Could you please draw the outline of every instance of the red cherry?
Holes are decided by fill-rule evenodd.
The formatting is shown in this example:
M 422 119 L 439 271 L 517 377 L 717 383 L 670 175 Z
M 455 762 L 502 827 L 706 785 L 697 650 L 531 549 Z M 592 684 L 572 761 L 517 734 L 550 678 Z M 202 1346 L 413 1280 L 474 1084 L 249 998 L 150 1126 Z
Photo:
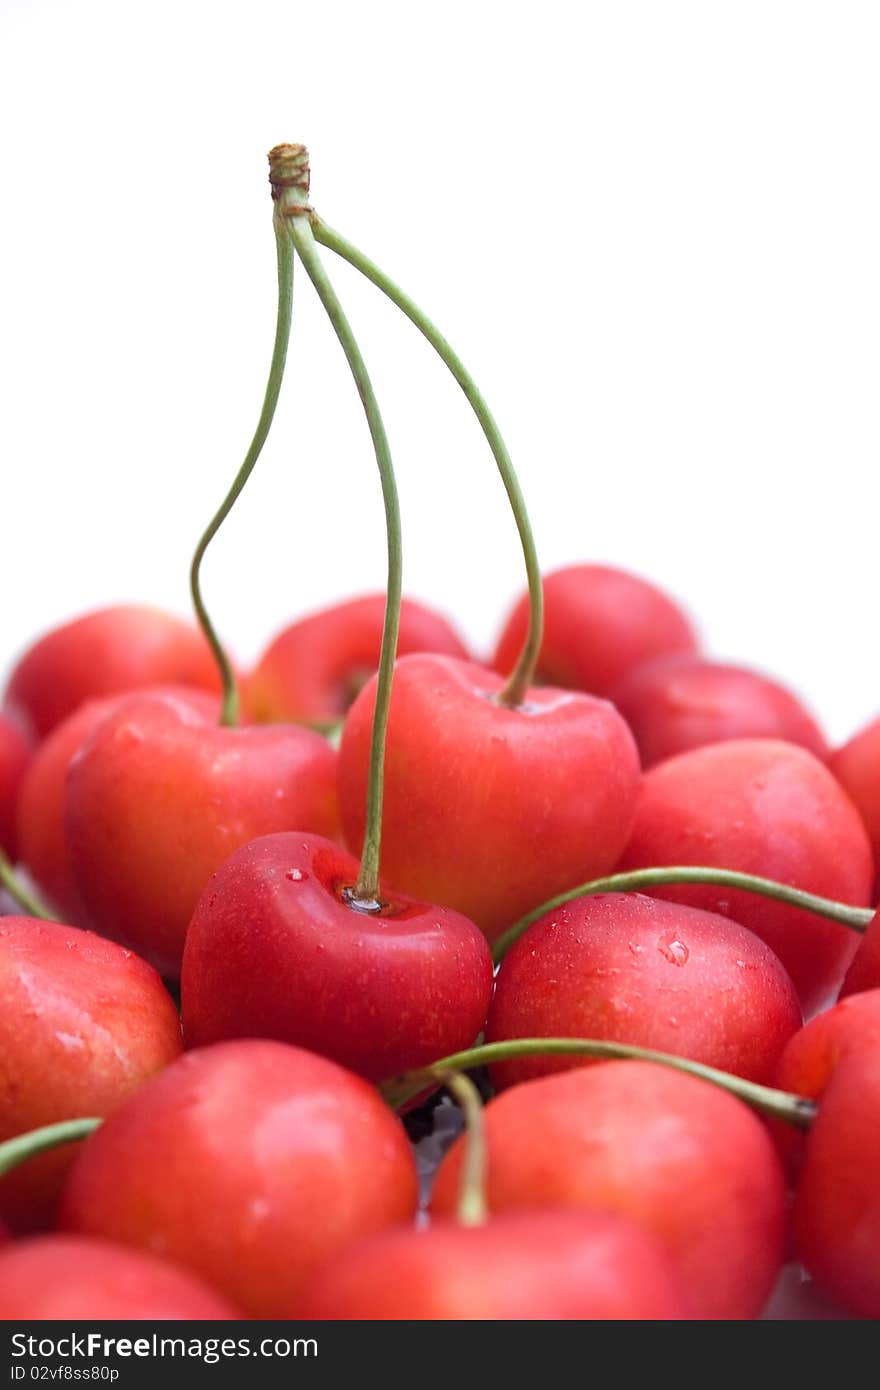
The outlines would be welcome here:
M 855 996 L 818 1015 L 791 1038 L 780 1056 L 773 1079 L 773 1086 L 817 1101 L 821 1099 L 841 1060 L 852 1052 L 880 1048 L 880 989 L 874 989 Z M 789 1168 L 794 1174 L 799 1170 L 804 1148 L 804 1135 L 790 1126 L 773 1121 L 772 1129 Z
M 259 838 L 235 852 L 209 882 L 196 909 L 187 936 L 180 984 L 186 1043 L 198 1046 L 230 1038 L 266 1037 L 306 1047 L 377 1082 L 472 1045 L 484 1024 L 492 991 L 493 969 L 489 948 L 476 926 L 456 912 L 382 890 L 382 910 L 374 914 L 352 907 L 344 895 L 357 884 L 359 865 L 350 855 L 325 839 L 294 834 L 278 834 Z
M 875 1033 L 870 1046 L 848 1048 L 827 1085 L 818 1114 L 807 1137 L 804 1161 L 794 1209 L 794 1236 L 798 1256 L 819 1287 L 844 1308 L 866 1319 L 880 1318 L 880 1188 L 877 1177 L 880 1166 L 880 1044 Z
M 576 693 L 533 687 L 522 706 L 510 710 L 496 701 L 504 682 L 497 674 L 452 658 L 416 654 L 402 659 L 395 668 L 386 749 L 382 852 L 383 869 L 389 881 L 429 901 L 445 903 L 464 913 L 492 938 L 530 908 L 554 894 L 610 870 L 625 843 L 632 823 L 639 782 L 638 757 L 628 728 L 609 703 Z M 375 680 L 362 690 L 345 723 L 339 763 L 340 804 L 346 838 L 354 849 L 363 842 L 371 731 L 376 689 Z
M 880 989 L 880 911 L 878 911 L 866 929 L 859 943 L 841 987 L 839 997 L 842 998 L 868 990 Z
M 153 968 L 120 946 L 73 927 L 21 917 L 0 918 L 0 1124 L 0 1141 L 45 1125 L 84 1116 L 104 1116 L 151 1075 L 176 1058 L 181 1050 L 180 1021 L 173 1003 Z M 70 1144 L 24 1163 L 0 1180 L 0 1213 L 17 1230 L 31 1230 L 48 1223 L 57 1193 L 76 1150 Z
M 782 1264 L 785 1186 L 780 1165 L 764 1126 L 744 1105 L 710 1084 L 650 1063 L 611 1062 L 523 1083 L 501 1094 L 486 1107 L 485 1122 L 488 1153 L 488 1205 L 494 1213 L 549 1205 L 617 1211 L 656 1235 L 671 1256 L 694 1317 L 712 1319 L 744 1319 L 758 1315 Z M 464 1143 L 458 1140 L 440 1165 L 431 1208 L 440 1215 L 453 1213 L 458 1197 Z
M 608 894 L 579 898 L 535 921 L 506 954 L 498 978 L 486 1031 L 488 1043 L 521 1037 L 571 1036 L 619 1041 L 681 1056 L 760 1082 L 768 1082 L 784 1044 L 801 1027 L 802 1015 L 794 986 L 774 953 L 750 931 L 718 915 L 633 894 Z M 495 1064 L 490 1071 L 496 1088 L 594 1062 L 584 1058 L 540 1055 Z
M 687 1314 L 671 1263 L 658 1242 L 635 1226 L 608 1213 L 545 1211 L 503 1214 L 476 1228 L 437 1222 L 424 1231 L 400 1230 L 386 1232 L 344 1251 L 320 1271 L 294 1315 L 307 1320 L 622 1320 L 661 1320 L 686 1318 Z
M 131 696 L 118 695 L 88 701 L 54 728 L 39 745 L 29 765 L 21 786 L 17 819 L 21 861 L 43 894 L 67 921 L 87 925 L 88 914 L 76 886 L 69 856 L 66 827 L 67 778 L 73 759 L 101 720 Z M 219 713 L 219 697 L 195 689 L 158 687 L 154 693 L 170 694 L 191 705 L 208 719 L 217 721 Z
M 128 1320 L 212 1320 L 241 1318 L 240 1312 L 224 1298 L 186 1272 L 147 1252 L 135 1251 L 108 1242 L 73 1236 L 51 1235 L 21 1241 L 0 1252 L 0 1319 L 13 1321 Z
M 170 695 L 127 699 L 96 728 L 72 764 L 68 778 L 67 838 L 76 886 L 96 928 L 137 948 L 169 976 L 179 972 L 187 926 L 206 882 L 234 849 L 259 835 L 300 826 L 331 837 L 337 833 L 336 754 L 323 737 L 298 726 L 228 728 L 215 725 L 188 702 Z
M 245 705 L 251 717 L 258 722 L 288 721 L 330 726 L 342 719 L 363 685 L 378 669 L 386 601 L 384 593 L 360 597 L 335 605 L 296 622 L 279 634 L 266 650 L 249 679 L 245 691 Z M 421 604 L 406 598 L 402 599 L 397 652 L 399 656 L 419 652 L 433 652 L 468 659 L 468 651 L 446 619 Z
M 6 714 L 0 713 L 0 848 L 13 863 L 18 858 L 18 844 L 16 832 L 16 815 L 21 786 L 32 752 L 31 745 L 17 722 Z
M 823 764 L 804 749 L 774 740 L 732 740 L 678 755 L 651 769 L 645 776 L 634 829 L 620 866 L 624 869 L 665 865 L 712 865 L 768 877 L 822 896 L 857 905 L 867 904 L 874 872 L 866 831 L 851 801 Z M 780 959 L 794 981 L 805 1009 L 808 1013 L 834 993 L 856 947 L 857 936 L 845 926 L 753 894 L 707 885 L 683 885 L 650 890 L 655 895 L 731 916 L 763 938 Z
M 28 649 L 15 666 L 7 688 L 7 702 L 20 710 L 41 738 L 88 699 L 161 684 L 186 685 L 218 692 L 220 681 L 213 656 L 202 634 L 190 624 L 148 606 L 130 605 L 96 610 L 53 630 Z
M 632 671 L 610 696 L 631 727 L 645 768 L 681 752 L 729 739 L 763 737 L 780 739 L 803 746 L 823 760 L 829 748 L 820 728 L 795 695 L 774 680 L 749 669 L 707 660 L 687 653 L 662 657 Z
M 880 719 L 878 717 L 832 754 L 828 766 L 855 803 L 866 825 L 875 856 L 875 864 L 880 866 Z
M 691 652 L 697 648 L 697 639 L 688 619 L 675 602 L 656 587 L 633 574 L 607 566 L 584 564 L 564 568 L 544 576 L 544 634 L 535 678 L 541 683 L 607 696 L 632 669 L 654 657 L 673 652 Z M 529 611 L 528 597 L 524 595 L 518 602 L 500 638 L 492 664 L 496 670 L 507 673 L 513 668 L 526 636 Z
M 413 1219 L 418 1189 L 413 1157 L 402 1124 L 369 1084 L 325 1059 L 274 1041 L 241 1041 L 188 1052 L 112 1115 L 83 1147 L 62 1195 L 60 1226 L 156 1250 L 204 1277 L 254 1317 L 284 1317 L 302 1294 L 317 1268 L 338 1250 L 389 1225 Z

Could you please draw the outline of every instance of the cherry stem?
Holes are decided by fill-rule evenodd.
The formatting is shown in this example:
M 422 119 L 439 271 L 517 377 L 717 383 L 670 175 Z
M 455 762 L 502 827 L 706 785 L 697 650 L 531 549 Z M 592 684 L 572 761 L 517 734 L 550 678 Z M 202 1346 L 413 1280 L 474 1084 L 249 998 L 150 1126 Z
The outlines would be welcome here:
M 352 902 L 363 909 L 376 910 L 379 905 L 379 879 L 385 749 L 394 664 L 397 648 L 402 587 L 402 545 L 398 494 L 387 436 L 367 369 L 353 333 L 320 258 L 312 229 L 311 216 L 296 215 L 291 208 L 290 223 L 294 245 L 328 315 L 347 359 L 365 411 L 381 480 L 387 537 L 388 571 L 384 622 L 372 730 L 365 835 L 359 875 Z
M 875 909 L 856 907 L 816 895 L 773 880 L 737 871 L 707 866 L 665 866 L 632 870 L 593 880 L 575 887 L 548 900 L 522 917 L 497 940 L 493 948 L 493 959 L 497 965 L 509 949 L 531 924 L 546 914 L 579 897 L 611 892 L 635 892 L 657 886 L 683 884 L 704 884 L 742 890 L 820 915 L 862 933 L 875 916 Z
M 540 570 L 531 525 L 523 495 L 513 464 L 494 417 L 470 374 L 450 344 L 426 315 L 375 263 L 313 213 L 311 220 L 315 239 L 339 255 L 366 277 L 396 305 L 422 333 L 439 355 L 454 377 L 474 411 L 492 451 L 516 521 L 527 572 L 530 612 L 527 636 L 514 670 L 497 698 L 503 705 L 513 708 L 523 703 L 533 679 L 543 634 L 543 593 Z
M 302 157 L 305 153 L 300 146 L 278 146 L 269 153 L 270 177 L 274 207 L 273 223 L 276 237 L 278 294 L 275 337 L 266 392 L 256 430 L 244 460 L 228 492 L 198 543 L 191 563 L 190 584 L 192 598 L 199 624 L 216 660 L 222 681 L 221 726 L 236 726 L 239 715 L 239 694 L 234 671 L 203 601 L 200 576 L 202 561 L 209 545 L 228 515 L 246 484 L 261 453 L 273 421 L 284 375 L 291 328 L 294 257 L 287 211 L 291 206 L 305 206 L 308 190 L 307 162 L 304 183 L 302 173 Z
M 453 1096 L 463 1113 L 466 1130 L 466 1145 L 457 1212 L 458 1223 L 465 1226 L 483 1225 L 489 1217 L 486 1195 L 486 1169 L 487 1165 L 485 1131 L 482 1100 L 479 1091 L 470 1078 L 460 1072 L 450 1072 L 442 1078 L 443 1084 Z
M 602 1040 L 557 1037 L 515 1039 L 479 1046 L 444 1057 L 428 1067 L 396 1077 L 382 1084 L 381 1090 L 387 1102 L 396 1110 L 430 1085 L 446 1085 L 444 1077 L 451 1070 L 459 1071 L 535 1055 L 559 1055 L 582 1056 L 607 1060 L 639 1060 L 666 1066 L 719 1086 L 761 1113 L 786 1122 L 800 1129 L 809 1128 L 818 1112 L 818 1106 L 812 1101 L 798 1095 L 764 1086 L 685 1058 L 627 1044 Z
M 102 1124 L 101 1118 L 77 1118 L 32 1130 L 0 1143 L 0 1177 L 36 1155 L 67 1143 L 82 1140 Z
M 40 900 L 27 889 L 17 876 L 11 863 L 4 852 L 0 848 L 0 884 L 6 891 L 25 911 L 29 916 L 48 921 L 57 921 L 57 919 Z

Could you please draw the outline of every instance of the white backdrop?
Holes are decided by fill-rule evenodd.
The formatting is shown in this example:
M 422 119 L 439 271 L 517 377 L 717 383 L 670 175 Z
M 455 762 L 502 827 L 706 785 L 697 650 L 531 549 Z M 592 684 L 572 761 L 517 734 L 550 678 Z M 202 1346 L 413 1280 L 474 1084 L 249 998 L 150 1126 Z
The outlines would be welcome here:
M 765 666 L 798 686 L 838 737 L 880 709 L 876 631 L 880 330 L 880 185 L 878 181 L 880 14 L 872 3 L 769 0 L 528 4 L 454 0 L 432 7 L 382 0 L 314 5 L 156 0 L 138 7 L 101 0 L 3 0 L 0 98 L 3 137 L 0 362 L 3 385 L 0 669 L 36 631 L 89 606 L 134 597 L 187 612 L 188 553 L 239 465 L 260 408 L 274 322 L 274 253 L 265 151 L 280 140 L 308 142 L 313 158 L 312 201 L 327 219 L 381 262 L 436 318 L 475 373 L 504 429 L 529 499 L 544 567 L 591 557 L 638 569 L 686 598 L 714 652 Z M 206 598 L 240 657 L 249 659 L 290 615 L 384 580 L 384 545 L 377 478 L 358 401 L 332 334 L 300 273 L 288 380 L 275 430 L 252 484 L 205 565 Z M 514 530 L 483 438 L 441 364 L 372 288 L 343 266 L 331 266 L 378 387 L 401 480 L 407 590 L 455 613 L 471 640 L 485 649 L 522 580 Z

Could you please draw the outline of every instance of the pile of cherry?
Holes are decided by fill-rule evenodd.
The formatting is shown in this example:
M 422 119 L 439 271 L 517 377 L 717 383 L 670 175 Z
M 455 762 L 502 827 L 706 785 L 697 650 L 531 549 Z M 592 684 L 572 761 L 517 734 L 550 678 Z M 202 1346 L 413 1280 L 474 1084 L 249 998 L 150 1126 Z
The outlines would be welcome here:
M 0 1211 L 17 1238 L 0 1254 L 0 1314 L 7 1318 L 68 1316 L 583 1317 L 755 1317 L 789 1254 L 788 1187 L 794 1187 L 793 1251 L 845 1310 L 873 1317 L 880 1311 L 880 960 L 876 936 L 755 894 L 704 884 L 579 896 L 537 918 L 507 951 L 494 987 L 488 942 L 554 893 L 616 868 L 703 863 L 763 875 L 851 905 L 870 902 L 875 868 L 867 826 L 880 831 L 880 723 L 831 756 L 816 725 L 794 697 L 766 678 L 702 658 L 683 614 L 650 584 L 611 569 L 582 565 L 548 576 L 540 682 L 519 712 L 491 702 L 501 677 L 471 660 L 445 620 L 405 600 L 387 743 L 383 844 L 388 885 L 380 913 L 353 911 L 345 900 L 358 868 L 341 843 L 360 849 L 374 679 L 368 679 L 346 715 L 340 751 L 305 723 L 333 725 L 378 657 L 385 598 L 356 599 L 294 624 L 274 642 L 244 685 L 247 724 L 219 728 L 213 662 L 198 631 L 150 609 L 111 608 L 54 630 L 14 667 L 0 724 L 2 839 L 65 924 L 16 915 L 0 919 L 0 1138 L 79 1117 L 111 1116 L 87 1141 L 28 1158 L 0 1181 Z M 819 1102 L 808 1131 L 764 1118 L 716 1084 L 654 1062 L 536 1055 L 493 1063 L 486 1126 L 488 1220 L 456 1225 L 462 1139 L 439 1168 L 429 1231 L 415 1231 L 416 1173 L 405 1129 L 375 1084 L 470 1046 L 484 1029 L 488 1042 L 547 1035 L 603 1039 L 657 1049 Z M 503 633 L 494 665 L 504 670 L 523 617 L 518 610 Z M 835 996 L 845 970 L 844 1000 L 802 1027 L 802 1013 Z M 177 1006 L 154 966 L 181 985 L 183 1040 Z
M 0 710 L 0 876 L 9 913 L 0 922 L 0 1318 L 741 1319 L 759 1317 L 784 1265 L 796 1260 L 844 1316 L 880 1316 L 880 918 L 872 911 L 880 850 L 880 719 L 834 752 L 799 699 L 772 679 L 704 657 L 686 614 L 652 584 L 620 569 L 579 564 L 541 578 L 523 499 L 497 425 L 459 358 L 411 299 L 309 207 L 306 150 L 285 144 L 270 153 L 280 303 L 269 384 L 255 438 L 229 494 L 197 547 L 190 579 L 199 628 L 142 606 L 104 609 L 54 629 L 17 659 Z M 341 344 L 364 406 L 382 482 L 390 560 L 387 593 L 349 601 L 291 624 L 248 672 L 235 671 L 204 607 L 200 559 L 258 460 L 283 380 L 295 259 L 306 269 Z M 390 297 L 434 346 L 473 405 L 503 479 L 522 542 L 529 586 L 487 663 L 476 662 L 447 620 L 401 595 L 400 517 L 388 443 L 366 367 L 317 250 L 340 254 Z M 462 1110 L 466 1128 L 442 1159 L 423 1220 L 409 1127 L 445 1090 Z

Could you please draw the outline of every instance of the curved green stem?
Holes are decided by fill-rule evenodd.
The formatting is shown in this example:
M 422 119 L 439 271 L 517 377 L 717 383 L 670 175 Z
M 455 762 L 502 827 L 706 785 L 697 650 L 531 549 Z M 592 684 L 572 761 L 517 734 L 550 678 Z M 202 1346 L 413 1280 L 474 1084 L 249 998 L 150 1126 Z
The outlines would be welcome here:
M 0 884 L 6 891 L 24 910 L 29 916 L 48 921 L 57 921 L 56 917 L 50 912 L 46 906 L 21 883 L 5 853 L 0 848 Z
M 210 646 L 220 672 L 223 692 L 220 719 L 222 726 L 234 726 L 239 719 L 239 696 L 235 674 L 204 603 L 201 590 L 201 565 L 208 546 L 228 515 L 247 482 L 261 453 L 273 421 L 284 375 L 292 318 L 293 256 L 289 222 L 283 213 L 286 207 L 304 203 L 308 185 L 306 178 L 305 194 L 300 186 L 280 188 L 282 163 L 273 159 L 277 152 L 273 151 L 269 156 L 275 206 L 274 225 L 277 255 L 278 298 L 275 337 L 266 392 L 256 430 L 244 460 L 227 494 L 199 541 L 191 563 L 190 584 L 192 598 L 199 624 Z
M 84 1139 L 103 1123 L 100 1118 L 79 1118 L 42 1127 L 14 1137 L 0 1144 L 0 1176 L 4 1175 L 20 1164 L 41 1153 L 65 1144 Z
M 473 379 L 452 347 L 422 310 L 371 260 L 313 213 L 311 219 L 315 238 L 348 262 L 380 289 L 410 320 L 422 333 L 437 352 L 458 383 L 476 415 L 493 454 L 514 514 L 526 566 L 530 606 L 530 618 L 526 640 L 515 667 L 498 698 L 505 706 L 514 707 L 522 703 L 533 678 L 543 634 L 543 592 L 537 554 L 529 517 L 517 476 L 497 424 Z
M 587 882 L 551 898 L 522 917 L 494 943 L 493 958 L 496 964 L 502 960 L 507 951 L 532 923 L 544 915 L 579 897 L 611 892 L 636 892 L 653 887 L 682 884 L 705 884 L 746 891 L 822 916 L 859 932 L 864 932 L 875 915 L 874 909 L 856 907 L 806 892 L 777 881 L 737 871 L 707 866 L 666 866 L 639 869 L 620 873 Z
M 389 1104 L 397 1109 L 430 1085 L 446 1084 L 443 1077 L 451 1070 L 459 1071 L 523 1057 L 542 1055 L 583 1056 L 607 1060 L 639 1060 L 663 1065 L 717 1085 L 763 1114 L 782 1120 L 798 1128 L 809 1128 L 819 1109 L 814 1102 L 803 1097 L 764 1086 L 685 1058 L 617 1042 L 569 1037 L 516 1039 L 483 1045 L 442 1058 L 428 1067 L 396 1077 L 382 1085 L 381 1090 Z
M 330 319 L 347 359 L 364 407 L 380 473 L 387 533 L 388 571 L 386 604 L 372 732 L 365 836 L 359 876 L 352 903 L 364 909 L 375 910 L 379 902 L 379 876 L 385 747 L 393 671 L 398 639 L 402 585 L 402 547 L 398 495 L 388 441 L 369 375 L 354 336 L 319 256 L 309 218 L 295 215 L 291 220 L 291 232 L 296 249 Z
M 457 1214 L 459 1224 L 468 1226 L 481 1225 L 489 1218 L 486 1194 L 486 1143 L 482 1101 L 478 1090 L 470 1078 L 460 1072 L 450 1072 L 442 1077 L 443 1083 L 453 1096 L 463 1112 L 466 1129 L 466 1144 Z

